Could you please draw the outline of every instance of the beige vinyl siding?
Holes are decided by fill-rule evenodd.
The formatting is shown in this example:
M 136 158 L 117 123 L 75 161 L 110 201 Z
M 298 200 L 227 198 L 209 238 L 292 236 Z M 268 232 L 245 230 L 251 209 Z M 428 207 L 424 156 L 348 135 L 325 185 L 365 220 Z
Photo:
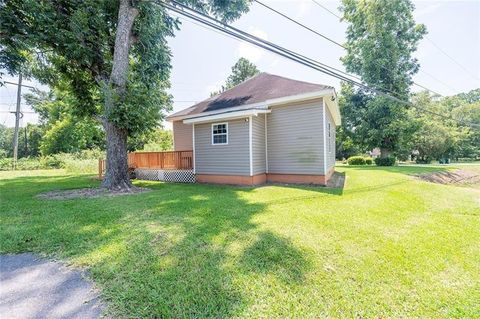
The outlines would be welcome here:
M 271 113 L 267 115 L 267 124 L 268 172 L 282 174 L 324 174 L 323 123 L 323 102 L 321 98 L 316 100 L 282 106 L 272 107 Z
M 327 130 L 328 130 L 328 123 L 330 123 L 331 133 L 330 140 L 329 142 L 328 132 L 329 131 L 324 131 L 326 132 L 326 143 L 327 143 L 326 147 L 327 167 L 327 171 L 332 167 L 335 165 L 335 152 L 336 131 L 336 127 L 333 120 L 333 117 L 327 107 L 326 108 L 326 115 Z M 329 144 L 330 143 L 331 147 L 329 149 Z
M 185 124 L 180 121 L 174 121 L 173 124 L 173 128 L 174 150 L 176 151 L 193 150 L 192 124 Z
M 211 174 L 234 175 L 241 175 L 250 176 L 249 141 L 249 123 L 243 119 L 239 120 L 221 121 L 213 123 L 199 124 L 195 124 L 195 156 L 196 174 Z M 228 144 L 224 145 L 212 145 L 212 124 L 216 123 L 228 123 Z
M 257 116 L 252 116 L 252 140 L 253 170 L 253 175 L 261 174 L 266 172 L 265 149 L 265 114 L 260 114 Z

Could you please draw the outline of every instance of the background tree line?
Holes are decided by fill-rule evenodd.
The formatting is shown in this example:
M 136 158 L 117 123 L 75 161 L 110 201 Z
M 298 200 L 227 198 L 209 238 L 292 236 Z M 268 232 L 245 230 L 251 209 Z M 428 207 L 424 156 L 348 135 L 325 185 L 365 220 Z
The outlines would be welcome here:
M 413 94 L 410 99 L 418 108 L 399 106 L 405 108 L 406 114 L 401 125 L 410 129 L 402 131 L 401 138 L 397 139 L 396 147 L 393 153 L 400 160 L 414 160 L 419 163 L 431 163 L 432 161 L 446 159 L 455 160 L 468 159 L 475 160 L 480 158 L 480 127 L 472 127 L 465 123 L 474 123 L 480 124 L 480 89 L 476 89 L 469 92 L 447 97 L 437 97 L 425 92 Z M 363 154 L 379 146 L 368 139 L 370 127 L 358 129 L 362 124 L 363 118 L 362 110 L 371 98 L 366 94 L 360 94 L 347 85 L 343 85 L 339 102 L 343 123 L 337 130 L 337 150 L 336 155 L 337 159 L 342 159 L 359 154 Z M 434 115 L 431 113 L 441 114 L 442 117 Z

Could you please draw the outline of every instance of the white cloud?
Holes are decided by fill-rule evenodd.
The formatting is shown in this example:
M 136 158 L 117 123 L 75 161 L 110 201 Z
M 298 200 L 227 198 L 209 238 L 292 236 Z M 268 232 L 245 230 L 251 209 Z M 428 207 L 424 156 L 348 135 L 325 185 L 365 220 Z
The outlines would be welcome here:
M 237 52 L 238 57 L 244 57 L 254 63 L 258 62 L 265 54 L 264 50 L 253 45 L 245 42 L 241 42 L 238 47 Z M 248 32 L 262 39 L 267 40 L 268 36 L 266 32 L 258 28 L 251 26 Z

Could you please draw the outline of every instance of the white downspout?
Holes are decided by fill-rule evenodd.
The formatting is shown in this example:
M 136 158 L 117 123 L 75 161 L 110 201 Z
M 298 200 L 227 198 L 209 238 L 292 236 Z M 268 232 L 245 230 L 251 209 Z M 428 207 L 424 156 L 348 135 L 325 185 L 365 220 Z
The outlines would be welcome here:
M 265 130 L 264 135 L 265 133 L 265 160 L 266 168 L 265 166 L 266 172 L 267 174 L 268 172 L 268 137 L 267 120 L 267 113 L 264 114 L 265 121 L 264 126 Z
M 196 158 L 195 151 L 195 124 L 192 124 L 192 138 L 193 154 L 193 173 L 196 174 L 196 166 L 195 162 Z

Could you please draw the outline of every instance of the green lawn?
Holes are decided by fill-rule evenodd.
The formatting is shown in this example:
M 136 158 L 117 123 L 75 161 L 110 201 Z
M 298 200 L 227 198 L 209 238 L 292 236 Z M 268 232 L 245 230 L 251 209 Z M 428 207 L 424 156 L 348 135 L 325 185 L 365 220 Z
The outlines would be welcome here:
M 480 189 L 427 183 L 414 179 L 410 174 L 437 170 L 442 168 L 413 166 L 386 168 L 338 167 L 348 176 L 344 191 L 310 187 L 271 186 L 254 188 L 136 182 L 139 186 L 152 187 L 152 192 L 128 196 L 57 201 L 36 199 L 36 194 L 50 190 L 97 186 L 91 176 L 69 176 L 60 171 L 0 172 L 0 251 L 10 253 L 30 251 L 65 260 L 75 265 L 88 268 L 95 282 L 101 287 L 115 317 L 140 318 L 225 318 L 408 318 L 480 318 Z

